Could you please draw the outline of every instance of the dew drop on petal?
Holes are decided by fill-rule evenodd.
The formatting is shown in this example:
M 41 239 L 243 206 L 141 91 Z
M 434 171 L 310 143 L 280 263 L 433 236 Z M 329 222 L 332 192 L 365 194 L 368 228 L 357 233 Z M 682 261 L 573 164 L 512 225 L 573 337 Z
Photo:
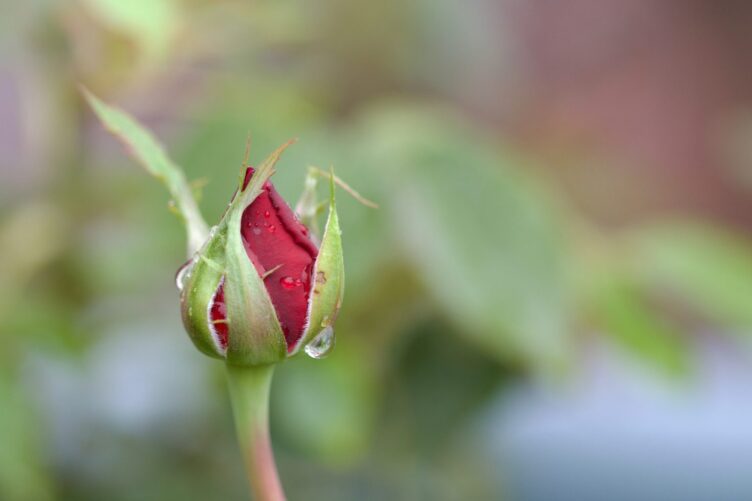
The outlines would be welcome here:
M 257 227 L 255 227 L 252 229 L 252 233 L 255 235 L 260 235 L 261 233 L 261 229 Z
M 306 345 L 304 349 L 305 353 L 312 358 L 316 359 L 320 359 L 324 358 L 331 353 L 335 344 L 335 340 L 333 328 L 331 326 L 327 326 Z
M 298 286 L 300 284 L 297 284 L 295 279 L 293 277 L 289 276 L 285 276 L 280 279 L 280 284 L 286 289 L 291 290 Z
M 268 210 L 264 212 L 264 217 L 266 218 L 270 218 L 271 214 Z

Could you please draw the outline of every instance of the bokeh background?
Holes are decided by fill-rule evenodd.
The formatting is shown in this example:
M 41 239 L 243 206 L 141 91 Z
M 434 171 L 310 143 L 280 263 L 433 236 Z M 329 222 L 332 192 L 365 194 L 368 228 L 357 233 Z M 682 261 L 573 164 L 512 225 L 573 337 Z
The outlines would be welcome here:
M 382 208 L 372 211 L 340 193 L 348 283 L 334 354 L 322 362 L 299 357 L 279 367 L 273 388 L 272 431 L 283 481 L 291 499 L 354 500 L 738 500 L 752 498 L 752 195 L 752 3 L 729 0 L 419 0 L 409 1 L 3 0 L 0 12 L 0 500 L 240 500 L 248 497 L 220 364 L 197 353 L 181 328 L 173 274 L 185 258 L 184 230 L 167 208 L 166 194 L 101 127 L 78 93 L 80 83 L 148 124 L 192 179 L 206 179 L 201 206 L 209 222 L 217 219 L 231 195 L 249 132 L 255 162 L 291 136 L 300 139 L 281 161 L 275 183 L 289 200 L 297 199 L 307 165 L 329 166 Z

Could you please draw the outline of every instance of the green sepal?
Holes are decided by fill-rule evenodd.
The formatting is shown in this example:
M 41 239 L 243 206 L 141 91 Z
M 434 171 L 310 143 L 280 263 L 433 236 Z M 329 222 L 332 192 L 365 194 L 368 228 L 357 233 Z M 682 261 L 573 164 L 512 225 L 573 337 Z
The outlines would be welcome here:
M 225 300 L 229 331 L 229 344 L 227 352 L 227 363 L 243 366 L 269 364 L 279 362 L 286 357 L 287 347 L 284 335 L 275 310 L 261 276 L 266 270 L 257 270 L 249 258 L 242 241 L 241 232 L 241 220 L 243 212 L 261 192 L 264 184 L 274 172 L 274 166 L 282 152 L 292 142 L 288 142 L 273 153 L 256 169 L 247 187 L 238 191 L 225 216 L 227 231 L 227 241 L 225 251 L 227 272 L 224 287 Z
M 309 301 L 307 321 L 303 336 L 291 351 L 291 355 L 297 352 L 300 348 L 308 343 L 325 328 L 333 325 L 341 306 L 344 293 L 344 264 L 341 234 L 335 202 L 334 177 L 333 171 L 330 175 L 330 197 L 329 212 L 319 252 L 314 266 L 313 277 L 313 285 Z
M 209 237 L 203 246 L 186 266 L 191 267 L 185 270 L 186 275 L 182 282 L 182 290 L 180 295 L 181 305 L 181 313 L 184 326 L 195 346 L 203 353 L 216 358 L 225 358 L 225 354 L 216 335 L 216 331 L 212 329 L 209 308 L 224 274 L 226 228 L 215 227 L 210 233 Z
M 165 184 L 173 198 L 172 210 L 184 220 L 188 236 L 188 251 L 189 255 L 197 251 L 207 238 L 208 228 L 199 210 L 193 190 L 182 169 L 171 160 L 164 149 L 150 131 L 128 114 L 121 110 L 102 101 L 84 87 L 81 91 L 105 127 L 127 147 L 130 154 L 153 176 Z

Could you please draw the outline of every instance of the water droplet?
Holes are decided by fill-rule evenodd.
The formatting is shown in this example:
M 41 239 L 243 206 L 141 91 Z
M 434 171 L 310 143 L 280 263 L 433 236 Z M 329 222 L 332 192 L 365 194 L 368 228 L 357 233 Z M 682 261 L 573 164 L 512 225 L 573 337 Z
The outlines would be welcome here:
M 196 258 L 194 257 L 183 265 L 179 269 L 176 274 L 175 280 L 178 291 L 182 292 L 190 276 L 196 261 Z
M 264 217 L 266 218 L 270 218 L 271 214 L 268 210 L 264 212 Z
M 300 285 L 293 277 L 289 276 L 285 276 L 280 279 L 280 281 L 281 285 L 286 289 L 291 290 Z
M 252 230 L 252 233 L 255 235 L 260 235 L 261 233 L 261 229 L 256 227 L 255 226 Z
M 306 345 L 304 349 L 305 353 L 312 358 L 317 359 L 325 358 L 333 349 L 335 344 L 335 340 L 333 328 L 331 326 L 327 326 Z
M 273 225 L 269 225 L 268 230 L 271 234 L 272 233 L 276 231 L 276 229 L 275 225 L 271 224 Z

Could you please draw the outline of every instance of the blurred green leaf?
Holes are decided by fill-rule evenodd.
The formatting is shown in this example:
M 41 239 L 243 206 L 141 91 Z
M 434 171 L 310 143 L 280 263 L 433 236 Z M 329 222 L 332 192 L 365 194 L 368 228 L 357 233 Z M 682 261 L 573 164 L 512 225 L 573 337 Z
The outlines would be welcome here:
M 368 141 L 367 157 L 376 167 L 390 199 L 382 202 L 409 260 L 419 272 L 428 293 L 437 301 L 441 310 L 453 320 L 462 334 L 498 355 L 517 355 L 530 362 L 547 367 L 562 362 L 566 350 L 568 327 L 567 294 L 564 271 L 564 246 L 552 208 L 535 182 L 518 171 L 523 161 L 508 151 L 498 150 L 478 138 L 477 131 L 466 129 L 456 116 L 402 103 L 384 107 L 367 117 L 362 134 Z
M 645 284 L 678 298 L 692 308 L 714 321 L 732 328 L 744 329 L 752 334 L 752 242 L 745 238 L 720 230 L 696 224 L 675 224 L 650 227 L 636 232 L 633 236 L 635 251 L 632 264 L 637 274 Z
M 652 307 L 642 295 L 637 287 L 627 279 L 614 275 L 600 278 L 602 286 L 596 290 L 593 296 L 595 314 L 604 333 L 612 338 L 634 355 L 669 375 L 685 375 L 690 368 L 689 349 L 689 339 L 682 339 L 679 331 L 661 316 L 659 309 Z
M 370 439 L 375 407 L 376 388 L 370 371 L 363 361 L 371 353 L 367 346 L 359 343 L 345 334 L 331 355 L 324 360 L 315 360 L 302 356 L 291 359 L 282 365 L 276 373 L 272 398 L 272 433 L 296 447 L 333 464 L 348 464 L 365 453 Z
M 147 61 L 153 61 L 167 54 L 167 49 L 177 30 L 180 14 L 179 3 L 172 0 L 131 0 L 127 1 L 111 0 L 85 0 L 85 4 L 90 7 L 91 11 L 108 26 L 130 37 L 141 50 Z
M 43 466 L 41 451 L 42 438 L 28 400 L 24 394 L 25 388 L 14 379 L 9 381 L 4 375 L 0 374 L 0 435 L 0 498 L 9 501 L 41 501 L 54 499 L 51 482 Z
M 411 335 L 394 342 L 399 348 L 389 362 L 389 377 L 385 394 L 390 409 L 403 409 L 403 415 L 385 416 L 389 425 L 403 428 L 397 431 L 397 440 L 401 443 L 408 441 L 415 444 L 416 449 L 428 457 L 453 448 L 453 434 L 458 434 L 477 417 L 476 411 L 482 408 L 495 396 L 507 377 L 511 379 L 516 375 L 497 362 L 495 356 L 466 343 L 453 332 L 450 326 L 435 318 L 429 318 L 415 326 Z

